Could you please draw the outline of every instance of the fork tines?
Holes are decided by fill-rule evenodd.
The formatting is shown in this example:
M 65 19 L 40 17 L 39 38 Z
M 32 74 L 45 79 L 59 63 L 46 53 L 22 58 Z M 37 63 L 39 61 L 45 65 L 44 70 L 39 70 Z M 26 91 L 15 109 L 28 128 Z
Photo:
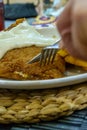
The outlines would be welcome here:
M 46 48 L 48 49 L 43 49 L 41 53 L 40 62 L 40 66 L 50 64 L 48 63 L 53 63 L 54 60 L 58 49 L 56 48 Z
M 40 67 L 42 64 L 43 66 L 50 63 L 53 63 L 57 52 L 59 50 L 59 46 L 58 43 L 59 43 L 61 39 L 60 39 L 52 45 L 46 47 L 42 49 L 41 53 L 36 56 L 30 61 L 27 63 L 33 63 L 37 61 L 41 62 L 40 63 Z

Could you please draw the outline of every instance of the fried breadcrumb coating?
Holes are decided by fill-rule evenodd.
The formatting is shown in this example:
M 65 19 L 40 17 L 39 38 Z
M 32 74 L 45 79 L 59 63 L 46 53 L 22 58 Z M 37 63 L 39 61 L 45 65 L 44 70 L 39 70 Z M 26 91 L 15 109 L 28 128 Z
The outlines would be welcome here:
M 29 47 L 21 48 L 10 50 L 12 51 L 8 51 L 5 55 L 0 61 L 0 77 L 9 79 L 24 80 L 28 79 L 30 80 L 47 79 L 51 79 L 56 78 L 63 77 L 63 74 L 65 70 L 65 63 L 63 59 L 57 54 L 55 60 L 53 64 L 46 65 L 44 66 L 40 66 L 39 62 L 36 62 L 32 64 L 28 64 L 28 61 L 31 59 L 40 52 L 42 48 L 33 46 Z

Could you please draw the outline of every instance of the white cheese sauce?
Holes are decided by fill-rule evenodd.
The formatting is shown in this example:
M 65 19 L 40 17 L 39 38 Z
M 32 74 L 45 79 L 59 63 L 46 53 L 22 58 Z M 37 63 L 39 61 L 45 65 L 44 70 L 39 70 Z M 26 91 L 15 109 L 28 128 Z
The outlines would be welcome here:
M 37 46 L 42 47 L 40 46 L 45 46 L 52 45 L 55 41 L 55 39 L 53 38 L 47 38 L 42 35 L 37 31 L 36 30 L 35 28 L 27 23 L 27 21 L 25 21 L 21 23 L 15 27 L 8 31 L 1 31 L 0 34 L 0 60 L 3 57 L 6 52 L 12 49 L 26 47 L 34 45 Z

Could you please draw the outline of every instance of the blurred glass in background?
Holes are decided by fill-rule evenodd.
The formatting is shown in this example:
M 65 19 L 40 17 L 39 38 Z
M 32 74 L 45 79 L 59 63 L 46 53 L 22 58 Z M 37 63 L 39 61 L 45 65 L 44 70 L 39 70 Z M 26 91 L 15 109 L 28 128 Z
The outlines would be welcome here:
M 64 7 L 68 0 L 42 0 L 43 2 L 43 14 L 47 15 L 47 16 L 51 15 L 49 16 L 55 16 L 56 17 L 63 11 Z
M 3 0 L 0 0 L 0 31 L 4 29 L 4 5 Z

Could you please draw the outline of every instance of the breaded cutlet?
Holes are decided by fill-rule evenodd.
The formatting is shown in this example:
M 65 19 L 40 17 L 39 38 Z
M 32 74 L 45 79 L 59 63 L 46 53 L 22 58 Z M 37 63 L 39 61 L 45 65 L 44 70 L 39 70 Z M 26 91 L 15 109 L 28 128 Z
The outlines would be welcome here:
M 13 49 L 7 52 L 6 53 L 2 58 L 0 61 L 0 78 L 10 79 L 21 80 L 29 80 L 50 79 L 59 78 L 64 76 L 65 68 L 65 63 L 64 61 L 59 54 L 57 54 L 53 64 L 46 65 L 44 66 L 40 66 L 39 62 L 34 63 L 32 64 L 28 64 L 28 61 L 38 54 L 41 51 L 42 47 L 31 46 L 29 47 L 25 47 Z M 7 29 L 5 31 L 9 30 L 24 21 L 24 19 L 19 19 L 21 20 L 17 20 L 16 23 L 13 24 Z
M 34 57 L 34 56 L 40 52 L 41 48 L 39 47 L 32 46 L 30 47 L 21 48 L 10 50 L 12 51 L 8 51 L 0 61 L 0 77 L 3 78 L 11 79 L 24 80 L 28 79 L 30 80 L 45 79 L 49 79 L 58 78 L 63 76 L 63 72 L 65 71 L 65 64 L 63 59 L 57 54 L 55 60 L 53 64 L 46 65 L 44 66 L 40 66 L 39 62 L 34 63 L 32 64 L 28 64 L 28 61 Z

